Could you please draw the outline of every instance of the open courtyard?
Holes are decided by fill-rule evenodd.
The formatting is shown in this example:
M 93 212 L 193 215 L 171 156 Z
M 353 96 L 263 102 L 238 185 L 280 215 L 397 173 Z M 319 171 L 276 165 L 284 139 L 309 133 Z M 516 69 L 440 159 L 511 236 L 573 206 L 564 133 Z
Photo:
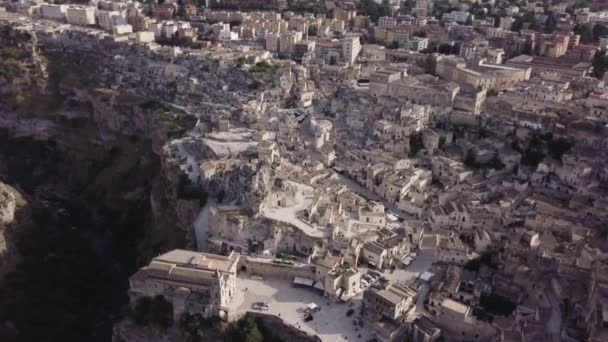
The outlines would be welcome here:
M 361 295 L 346 303 L 337 303 L 330 300 L 318 290 L 313 288 L 299 287 L 294 286 L 291 281 L 286 279 L 268 278 L 261 279 L 257 277 L 250 278 L 246 277 L 239 277 L 236 295 L 232 302 L 233 311 L 237 317 L 248 311 L 254 311 L 251 306 L 257 302 L 264 302 L 268 304 L 268 310 L 261 312 L 278 316 L 284 320 L 284 322 L 312 335 L 316 335 L 324 341 L 366 341 L 372 338 L 371 328 L 355 325 L 353 321 L 360 311 Z M 314 319 L 308 322 L 304 321 L 306 306 L 311 303 L 317 304 L 321 309 L 313 315 Z M 346 314 L 349 309 L 354 309 L 354 312 L 349 318 Z

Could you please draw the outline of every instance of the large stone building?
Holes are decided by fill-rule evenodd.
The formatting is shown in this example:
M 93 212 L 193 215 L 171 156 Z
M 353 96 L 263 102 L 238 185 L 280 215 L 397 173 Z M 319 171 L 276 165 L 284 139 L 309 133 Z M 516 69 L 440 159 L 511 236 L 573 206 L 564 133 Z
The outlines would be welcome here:
M 520 55 L 507 61 L 505 65 L 509 67 L 518 68 L 531 68 L 531 72 L 532 76 L 539 76 L 545 72 L 558 73 L 565 79 L 570 79 L 587 76 L 591 67 L 591 62 L 575 61 L 567 59 L 544 57 L 524 55 Z
M 528 80 L 531 74 L 530 68 L 524 67 L 520 68 L 498 65 L 492 65 L 486 64 L 482 61 L 478 64 L 468 65 L 462 58 L 451 56 L 446 56 L 438 60 L 436 68 L 436 72 L 439 77 L 459 83 L 468 84 L 483 89 L 503 90 L 511 87 L 518 82 Z
M 363 306 L 367 314 L 384 317 L 390 320 L 397 320 L 405 314 L 416 303 L 417 291 L 409 286 L 401 284 L 392 284 L 387 289 L 379 290 L 372 288 L 364 292 L 363 301 Z
M 96 11 L 94 7 L 90 6 L 71 6 L 67 8 L 66 17 L 68 23 L 76 25 L 96 25 L 95 15 Z
M 178 316 L 183 313 L 199 313 L 205 317 L 218 316 L 222 318 L 227 317 L 229 303 L 235 292 L 236 273 L 240 255 L 233 252 L 228 256 L 224 256 L 183 250 L 174 250 L 155 258 L 146 266 L 137 271 L 129 280 L 130 284 L 129 295 L 132 303 L 141 297 L 150 297 L 161 295 L 173 304 L 174 316 Z

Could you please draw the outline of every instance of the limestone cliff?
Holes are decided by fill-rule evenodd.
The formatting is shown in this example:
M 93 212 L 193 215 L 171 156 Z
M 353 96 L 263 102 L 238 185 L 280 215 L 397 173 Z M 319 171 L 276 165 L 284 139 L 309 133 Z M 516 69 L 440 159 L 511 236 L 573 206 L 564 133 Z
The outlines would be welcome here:
M 25 201 L 19 192 L 15 189 L 1 182 L 0 183 L 0 285 L 2 282 L 2 278 L 4 274 L 10 271 L 16 261 L 18 256 L 16 252 L 15 247 L 10 235 L 15 233 L 10 232 L 18 225 L 16 224 L 17 210 L 23 209 L 25 205 Z
M 15 196 L 12 190 L 6 185 L 0 182 L 0 225 L 5 225 L 10 223 L 14 220 L 14 216 L 16 207 L 16 203 Z
M 0 278 L 0 314 L 0 340 L 9 342 L 12 335 L 22 340 L 71 341 L 108 341 L 111 337 L 111 329 L 121 306 L 125 303 L 129 275 L 152 256 L 173 248 L 193 248 L 192 225 L 198 213 L 199 201 L 178 199 L 178 182 L 181 170 L 164 156 L 164 146 L 169 138 L 192 127 L 197 119 L 182 112 L 172 110 L 158 101 L 99 86 L 73 59 L 78 57 L 41 52 L 39 57 L 29 68 L 34 42 L 24 34 L 16 41 L 14 32 L 0 25 L 0 70 L 9 72 L 0 72 L 0 181 L 18 186 L 31 201 L 31 208 L 20 215 L 18 193 L 6 185 L 0 186 Z
M 171 151 L 171 141 L 182 137 L 196 125 L 201 132 L 208 131 L 222 120 L 254 123 L 266 109 L 277 105 L 268 99 L 284 99 L 283 89 L 288 92 L 292 74 L 284 73 L 252 76 L 243 70 L 231 67 L 211 57 L 191 55 L 177 56 L 80 32 L 36 31 L 0 23 L 0 181 L 18 186 L 30 201 L 32 220 L 17 227 L 9 240 L 21 257 L 0 292 L 0 322 L 0 340 L 4 340 L 1 327 L 8 326 L 22 340 L 69 341 L 108 341 L 120 308 L 127 301 L 128 277 L 154 255 L 173 248 L 195 248 L 193 225 L 205 199 L 183 194 L 183 170 Z M 272 183 L 270 170 L 243 170 L 225 181 L 237 191 L 237 200 L 255 209 Z M 6 208 L 13 207 L 10 195 L 4 195 Z M 1 217 L 11 217 L 9 209 Z

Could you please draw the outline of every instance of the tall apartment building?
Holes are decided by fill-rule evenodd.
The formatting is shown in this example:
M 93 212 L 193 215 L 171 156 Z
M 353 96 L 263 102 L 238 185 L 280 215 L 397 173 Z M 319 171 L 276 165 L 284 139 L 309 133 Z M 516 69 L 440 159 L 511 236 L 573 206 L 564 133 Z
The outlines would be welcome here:
M 280 34 L 272 32 L 267 32 L 264 37 L 265 41 L 265 50 L 272 52 L 278 52 L 279 46 L 279 40 Z
M 293 49 L 294 44 L 302 40 L 303 36 L 302 32 L 296 31 L 286 32 L 281 34 L 279 38 L 279 45 L 278 50 L 280 55 L 285 56 L 291 56 Z
M 389 28 L 397 26 L 397 20 L 395 17 L 391 17 L 383 16 L 385 17 L 380 17 L 378 21 L 378 27 L 383 28 Z
M 473 20 L 474 16 L 468 12 L 462 11 L 453 11 L 455 12 L 445 13 L 443 14 L 441 20 L 444 22 L 449 22 L 466 23 L 469 16 L 470 16 Z
M 66 17 L 66 13 L 68 6 L 66 5 L 41 4 L 40 9 L 40 14 L 41 18 L 46 19 L 64 21 Z
M 555 34 L 551 35 L 537 35 L 538 40 L 536 45 L 537 53 L 538 55 L 543 56 L 555 58 L 563 56 L 567 51 L 569 47 L 570 41 L 570 35 L 564 34 Z
M 316 41 L 303 40 L 302 41 L 296 42 L 293 46 L 292 54 L 292 58 L 297 61 L 301 61 L 302 59 L 307 53 L 314 52 L 316 45 Z
M 352 24 L 354 19 L 357 15 L 357 14 L 356 10 L 347 10 L 337 7 L 334 11 L 334 18 L 341 20 L 347 23 Z
M 427 0 L 416 0 L 414 8 L 411 13 L 417 17 L 426 17 L 429 15 L 430 11 L 430 7 L 432 6 L 432 2 Z
M 91 6 L 71 6 L 67 8 L 66 15 L 67 22 L 71 24 L 87 26 L 96 24 L 95 16 L 96 12 L 95 8 Z
M 102 28 L 107 31 L 112 31 L 113 27 L 119 25 L 124 25 L 128 24 L 126 17 L 122 12 L 116 11 L 105 11 L 101 10 L 97 12 L 97 17 L 98 25 Z
M 352 64 L 354 63 L 362 48 L 359 37 L 346 37 L 341 40 L 342 46 L 342 50 L 343 60 L 348 64 Z
M 501 17 L 500 20 L 499 26 L 501 29 L 509 31 L 510 30 L 515 20 L 513 17 Z

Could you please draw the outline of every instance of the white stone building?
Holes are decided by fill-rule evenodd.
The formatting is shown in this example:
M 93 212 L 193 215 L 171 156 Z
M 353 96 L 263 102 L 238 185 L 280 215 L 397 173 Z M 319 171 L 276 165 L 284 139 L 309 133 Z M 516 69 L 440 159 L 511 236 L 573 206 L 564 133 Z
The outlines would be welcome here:
M 173 304 L 174 316 L 179 317 L 182 313 L 199 314 L 206 318 L 213 317 L 227 318 L 229 304 L 236 291 L 236 283 L 237 265 L 239 261 L 240 254 L 232 252 L 229 256 L 225 256 L 182 250 L 174 250 L 152 259 L 150 263 L 136 272 L 129 280 L 130 286 L 129 294 L 132 304 L 140 297 L 152 297 L 160 295 Z

